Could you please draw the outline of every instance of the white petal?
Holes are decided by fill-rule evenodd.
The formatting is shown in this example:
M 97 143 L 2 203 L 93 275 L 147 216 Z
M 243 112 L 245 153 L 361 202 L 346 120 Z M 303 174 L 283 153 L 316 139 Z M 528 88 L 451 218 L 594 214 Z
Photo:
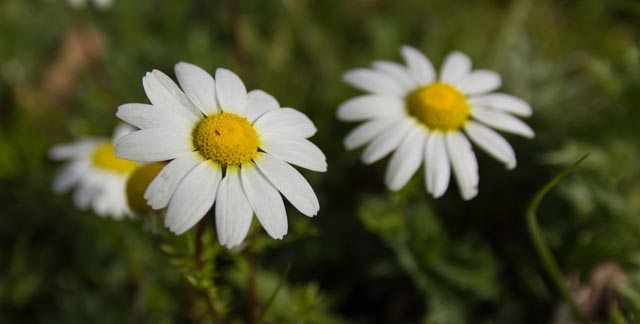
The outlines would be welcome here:
M 455 131 L 446 133 L 445 139 L 447 150 L 450 160 L 461 195 L 464 200 L 469 200 L 476 196 L 478 192 L 478 186 L 479 178 L 477 161 L 471 145 L 465 136 L 460 131 Z
M 264 153 L 260 153 L 255 162 L 259 169 L 265 176 L 287 199 L 291 204 L 303 214 L 311 217 L 316 215 L 319 210 L 319 202 L 312 188 L 303 176 L 295 169 L 285 162 L 281 160 Z
M 421 165 L 424 155 L 425 144 L 428 136 L 427 130 L 414 127 L 404 139 L 393 155 L 388 167 L 386 171 L 385 182 L 388 188 L 393 191 L 397 191 L 404 187 Z
M 217 96 L 220 106 L 223 111 L 242 115 L 246 109 L 247 103 L 247 93 L 245 85 L 237 75 L 231 71 L 223 68 L 218 68 L 215 75 L 216 83 L 215 82 Z
M 110 187 L 114 185 L 112 177 L 105 177 L 104 174 L 100 174 L 100 184 L 96 186 L 97 192 L 94 196 L 91 201 L 91 207 L 93 211 L 97 214 L 101 216 L 107 216 L 110 209 L 111 201 L 112 200 Z
M 115 186 L 112 188 L 110 209 L 108 212 L 110 216 L 116 219 L 122 219 L 123 217 L 133 215 L 128 207 L 126 192 L 126 184 L 128 177 L 116 176 Z
M 56 160 L 64 160 L 72 158 L 78 158 L 91 153 L 101 142 L 107 142 L 107 139 L 84 139 L 73 143 L 67 144 L 56 145 L 51 148 L 48 153 L 49 158 Z
M 376 69 L 386 74 L 390 77 L 393 78 L 402 89 L 406 92 L 412 91 L 414 89 L 419 85 L 413 78 L 408 69 L 404 66 L 398 63 L 389 61 L 373 61 L 372 66 Z
M 492 93 L 473 97 L 468 99 L 469 105 L 480 107 L 488 107 L 493 108 L 525 117 L 531 116 L 532 110 L 529 104 L 523 100 L 514 96 L 502 93 Z
M 83 210 L 89 207 L 93 199 L 100 192 L 99 187 L 96 186 L 96 177 L 92 172 L 88 172 L 81 178 L 79 187 L 74 191 L 73 199 L 74 203 L 78 208 Z
M 261 90 L 253 90 L 248 93 L 247 107 L 243 115 L 251 122 L 253 122 L 265 113 L 280 108 L 278 101 L 271 95 Z
M 327 168 L 326 157 L 316 145 L 306 139 L 294 137 L 280 133 L 267 133 L 261 135 L 260 149 L 280 159 L 295 165 L 311 170 L 321 172 L 325 172 Z
M 470 114 L 476 119 L 481 122 L 496 129 L 530 138 L 535 138 L 535 133 L 527 124 L 515 117 L 506 113 L 494 109 L 479 107 L 473 107 Z
M 66 191 L 76 184 L 84 173 L 89 169 L 90 165 L 87 161 L 83 160 L 78 160 L 80 161 L 75 161 L 65 164 L 55 179 L 53 185 L 53 190 L 57 193 L 61 193 Z
M 180 183 L 170 201 L 165 220 L 165 225 L 174 233 L 180 235 L 192 227 L 210 210 L 213 205 L 220 180 L 222 176 L 222 169 L 212 161 L 208 160 L 199 164 L 188 173 Z
M 282 198 L 276 189 L 263 176 L 254 165 L 248 164 L 244 164 L 240 171 L 243 190 L 256 216 L 268 234 L 275 239 L 281 239 L 287 234 L 288 226 L 285 207 Z
M 73 196 L 73 200 L 74 204 L 78 209 L 82 210 L 86 210 L 90 206 L 92 198 L 96 195 L 97 189 L 93 187 L 80 186 L 74 191 Z
M 501 77 L 496 73 L 492 71 L 486 70 L 475 70 L 470 74 L 459 81 L 456 85 L 457 88 L 465 94 L 468 95 L 479 94 L 489 92 L 495 90 L 501 86 Z
M 504 138 L 494 131 L 487 127 L 475 122 L 469 121 L 464 127 L 471 140 L 479 146 L 486 152 L 506 165 L 507 169 L 512 169 L 516 167 L 516 160 L 515 153 L 512 147 Z
M 381 159 L 396 149 L 404 138 L 415 126 L 411 120 L 404 119 L 389 128 L 372 141 L 362 154 L 362 161 L 366 164 L 371 164 Z
M 152 104 L 168 112 L 171 112 L 179 115 L 189 121 L 193 122 L 199 119 L 201 115 L 199 111 L 174 82 L 166 75 L 160 71 L 154 70 L 153 72 L 147 73 L 143 79 L 143 86 L 148 97 Z
M 158 174 L 149 185 L 146 190 L 144 196 L 151 208 L 156 209 L 165 208 L 168 204 L 177 187 L 180 182 L 186 175 L 190 171 L 197 165 L 203 161 L 203 158 L 196 152 L 191 152 L 178 157 L 165 166 Z
M 377 95 L 362 95 L 351 99 L 343 103 L 338 107 L 337 116 L 341 121 L 358 121 L 383 117 L 400 117 L 406 115 L 405 108 L 405 104 L 402 99 L 393 97 Z
M 130 103 L 119 106 L 116 115 L 120 119 L 140 129 L 155 128 L 172 128 L 184 130 L 192 128 L 192 123 L 183 118 L 178 115 L 168 113 L 161 109 L 153 105 L 134 103 Z
M 347 83 L 357 88 L 367 92 L 398 97 L 404 96 L 406 92 L 395 80 L 384 73 L 376 70 L 366 69 L 360 68 L 362 69 L 355 69 L 345 72 L 342 79 Z
M 432 194 L 434 198 L 439 198 L 445 193 L 448 187 L 450 179 L 450 167 L 449 160 L 445 143 L 445 139 L 443 133 L 439 132 L 432 132 L 426 144 L 425 155 L 425 180 L 428 192 Z
M 100 195 L 96 196 L 93 205 L 94 211 L 98 214 L 118 219 L 123 216 L 123 205 L 126 205 L 125 196 L 125 188 L 126 178 L 118 175 L 106 174 L 102 174 L 101 181 L 102 191 Z
M 292 108 L 283 108 L 281 109 L 272 110 L 262 115 L 253 125 L 257 132 L 260 134 L 271 132 L 278 132 L 295 136 L 306 138 L 313 136 L 317 130 L 312 121 L 304 114 Z
M 374 119 L 363 123 L 353 130 L 347 135 L 343 141 L 344 146 L 349 150 L 354 149 L 371 141 L 394 124 L 398 122 L 398 119 L 381 118 L 379 119 Z
M 446 57 L 442 67 L 440 76 L 440 80 L 447 83 L 454 84 L 465 77 L 470 73 L 471 69 L 471 62 L 470 58 L 466 55 L 460 52 L 455 51 L 451 53 Z
M 128 124 L 124 123 L 118 123 L 115 128 L 113 132 L 111 140 L 114 142 L 118 140 L 119 138 L 136 130 L 135 128 Z
M 227 168 L 225 177 L 221 181 L 218 189 L 215 206 L 215 215 L 216 227 L 218 239 L 221 245 L 231 248 L 241 243 L 247 235 L 251 225 L 253 212 L 249 203 L 242 189 L 240 176 L 238 168 Z
M 425 85 L 434 81 L 436 77 L 435 70 L 431 61 L 418 50 L 410 46 L 403 46 L 401 50 L 403 56 L 409 68 L 410 73 L 417 84 L 421 85 Z
M 175 70 L 176 76 L 180 85 L 189 99 L 200 111 L 206 115 L 210 115 L 219 111 L 219 107 L 217 106 L 215 82 L 212 76 L 202 68 L 192 64 L 184 62 L 181 62 L 175 65 Z
M 151 128 L 137 131 L 130 134 L 126 135 L 119 139 L 115 146 L 116 156 L 124 159 L 143 162 L 152 162 L 170 160 L 180 155 L 194 150 L 192 141 L 189 135 L 181 133 L 169 128 Z

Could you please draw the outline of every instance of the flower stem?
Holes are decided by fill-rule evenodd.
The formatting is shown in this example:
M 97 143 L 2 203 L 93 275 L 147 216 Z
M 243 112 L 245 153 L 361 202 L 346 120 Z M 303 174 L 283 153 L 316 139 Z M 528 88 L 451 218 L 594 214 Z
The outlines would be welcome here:
M 201 254 L 202 256 L 203 244 L 203 237 L 206 230 L 207 224 L 207 218 L 205 217 L 199 222 L 197 226 L 194 244 L 194 260 L 198 271 L 202 271 L 203 264 Z M 226 324 L 226 321 L 224 317 L 217 309 L 214 297 L 211 294 L 209 289 L 205 287 L 202 291 L 204 297 L 205 297 L 207 306 L 210 314 L 215 323 L 222 324 Z
M 543 237 L 541 230 L 536 218 L 536 211 L 538 206 L 546 194 L 550 190 L 589 155 L 586 154 L 556 177 L 538 192 L 530 204 L 527 210 L 527 224 L 530 236 L 546 271 L 554 284 L 562 296 L 569 305 L 574 316 L 577 321 L 583 324 L 587 324 L 588 322 L 577 305 L 565 283 L 563 275 L 546 242 Z
M 222 315 L 217 311 L 214 299 L 211 295 L 209 291 L 210 290 L 204 290 L 203 293 L 206 299 L 208 308 L 211 315 L 214 321 L 214 323 L 222 324 L 226 324 L 226 321 Z
M 247 256 L 248 268 L 247 288 L 248 294 L 249 319 L 249 323 L 252 324 L 258 323 L 257 322 L 259 307 L 257 300 L 256 285 L 257 266 L 258 266 L 257 254 L 251 249 L 250 249 Z

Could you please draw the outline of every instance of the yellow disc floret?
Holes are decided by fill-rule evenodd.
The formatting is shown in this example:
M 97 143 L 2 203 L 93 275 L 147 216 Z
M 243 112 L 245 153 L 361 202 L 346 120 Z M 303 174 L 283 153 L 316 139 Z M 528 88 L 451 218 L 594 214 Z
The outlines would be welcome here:
M 117 157 L 114 150 L 112 143 L 104 143 L 97 146 L 92 155 L 92 160 L 94 165 L 100 168 L 119 173 L 127 173 L 133 171 L 136 167 L 138 163 L 131 161 L 122 159 Z
M 151 215 L 153 210 L 149 207 L 144 198 L 144 194 L 151 181 L 153 180 L 166 164 L 166 163 L 158 162 L 160 163 L 154 163 L 146 164 L 138 168 L 132 173 L 127 181 L 126 188 L 126 194 L 129 207 L 133 211 L 138 215 L 143 216 Z
M 198 124 L 194 131 L 194 145 L 203 157 L 214 161 L 223 166 L 238 165 L 251 160 L 257 153 L 259 141 L 256 131 L 246 118 L 232 113 L 219 113 L 208 117 Z
M 461 127 L 468 119 L 470 111 L 469 106 L 464 95 L 452 86 L 448 84 L 440 82 L 436 82 L 418 89 L 409 95 L 407 99 L 407 108 L 410 114 L 415 117 L 429 128 L 439 130 L 452 130 Z

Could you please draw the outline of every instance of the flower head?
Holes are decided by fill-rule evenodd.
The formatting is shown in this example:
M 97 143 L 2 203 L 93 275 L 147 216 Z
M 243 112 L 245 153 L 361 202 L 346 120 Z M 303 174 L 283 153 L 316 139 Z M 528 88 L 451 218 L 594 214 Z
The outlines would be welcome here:
M 311 187 L 301 174 L 289 164 L 324 173 L 327 165 L 324 154 L 308 139 L 317 132 L 314 124 L 303 114 L 291 108 L 281 108 L 275 98 L 261 90 L 253 90 L 247 93 L 245 86 L 238 76 L 229 70 L 220 68 L 216 70 L 215 78 L 199 67 L 186 63 L 178 63 L 174 68 L 180 87 L 162 72 L 155 70 L 143 77 L 143 86 L 151 104 L 126 104 L 118 108 L 117 116 L 141 129 L 120 139 L 115 147 L 118 157 L 143 162 L 170 161 L 146 189 L 145 197 L 152 208 L 157 209 L 168 207 L 164 225 L 178 235 L 193 227 L 214 205 L 217 232 L 220 243 L 228 247 L 241 243 L 247 234 L 254 213 L 271 238 L 281 239 L 288 231 L 286 213 L 281 194 L 304 215 L 313 216 L 319 211 L 319 203 Z
M 355 69 L 344 73 L 344 80 L 351 85 L 369 93 L 346 101 L 338 108 L 337 117 L 344 121 L 365 121 L 345 138 L 344 143 L 349 150 L 369 143 L 362 156 L 363 163 L 373 163 L 394 152 L 386 172 L 385 183 L 393 191 L 399 190 L 407 183 L 424 161 L 426 189 L 436 198 L 443 195 L 448 186 L 452 169 L 462 196 L 467 201 L 477 195 L 479 178 L 477 161 L 469 139 L 487 153 L 505 164 L 508 169 L 516 168 L 516 160 L 513 148 L 495 129 L 531 138 L 535 136 L 530 127 L 512 115 L 527 117 L 531 115 L 531 108 L 525 101 L 507 94 L 492 92 L 501 86 L 501 77 L 494 72 L 486 70 L 471 70 L 471 61 L 464 53 L 454 52 L 447 56 L 438 77 L 431 62 L 415 48 L 404 46 L 401 51 L 407 65 L 384 61 L 375 61 L 370 69 Z
M 78 208 L 85 209 L 90 208 L 98 215 L 120 218 L 131 214 L 127 204 L 125 193 L 125 185 L 130 174 L 138 167 L 137 163 L 116 157 L 113 146 L 113 142 L 120 137 L 132 131 L 132 127 L 121 123 L 116 128 L 111 139 L 105 138 L 85 138 L 73 143 L 55 146 L 48 152 L 51 158 L 57 160 L 69 160 L 55 180 L 53 184 L 54 191 L 60 193 L 76 187 L 73 197 L 73 201 Z
M 150 183 L 158 174 L 166 164 L 158 162 L 159 163 L 150 163 L 143 165 L 138 168 L 131 174 L 126 183 L 126 195 L 128 204 L 130 208 L 137 216 L 148 217 L 155 215 L 155 214 L 144 198 L 144 194 Z

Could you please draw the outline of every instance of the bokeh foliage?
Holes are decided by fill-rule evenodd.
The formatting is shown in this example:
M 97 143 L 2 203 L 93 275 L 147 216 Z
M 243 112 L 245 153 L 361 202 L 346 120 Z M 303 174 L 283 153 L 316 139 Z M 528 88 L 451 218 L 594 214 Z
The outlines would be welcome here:
M 75 210 L 68 196 L 55 196 L 49 188 L 58 166 L 46 158 L 47 149 L 53 144 L 71 141 L 81 136 L 108 136 L 117 121 L 113 113 L 119 104 L 146 101 L 140 80 L 146 71 L 157 68 L 171 75 L 173 64 L 185 60 L 211 71 L 220 66 L 235 70 L 251 89 L 259 88 L 273 94 L 282 104 L 308 113 L 320 131 L 311 139 L 326 152 L 330 170 L 325 174 L 304 172 L 319 196 L 322 211 L 315 219 L 307 219 L 289 207 L 290 233 L 283 242 L 273 242 L 258 228 L 252 241 L 259 249 L 258 295 L 261 303 L 266 303 L 288 266 L 291 270 L 266 319 L 274 322 L 340 323 L 520 323 L 563 322 L 563 305 L 534 252 L 525 227 L 524 210 L 537 189 L 587 151 L 592 154 L 567 180 L 549 194 L 538 211 L 540 224 L 575 294 L 592 294 L 601 285 L 624 297 L 620 308 L 640 310 L 640 132 L 640 46 L 640 3 L 630 0 L 535 1 L 531 0 L 453 1 L 311 0 L 249 1 L 117 1 L 110 10 L 72 9 L 62 0 L 40 1 L 5 0 L 0 2 L 0 317 L 1 323 L 178 323 L 194 320 L 203 312 L 186 280 L 217 283 L 233 302 L 223 307 L 234 314 L 246 314 L 246 265 L 242 267 L 242 254 L 224 252 L 211 237 L 206 250 L 216 259 L 215 268 L 204 277 L 185 279 L 180 271 L 181 253 L 188 253 L 193 230 L 182 238 L 168 238 L 140 220 L 113 221 Z M 507 136 L 517 152 L 518 167 L 510 172 L 480 151 L 480 195 L 471 202 L 462 202 L 453 183 L 445 197 L 435 201 L 426 194 L 421 174 L 399 193 L 390 193 L 382 184 L 386 161 L 366 167 L 358 161 L 358 152 L 345 152 L 341 140 L 354 125 L 339 123 L 334 116 L 337 104 L 358 93 L 341 82 L 341 72 L 379 59 L 400 60 L 399 46 L 413 44 L 439 65 L 448 51 L 461 50 L 472 56 L 475 66 L 494 69 L 503 76 L 503 90 L 526 99 L 535 110 L 529 122 L 537 136 L 533 141 Z M 587 307 L 607 309 L 593 318 L 617 322 L 605 296 Z M 594 280 L 602 264 L 615 265 L 618 282 Z M 176 239 L 173 249 L 160 249 Z

